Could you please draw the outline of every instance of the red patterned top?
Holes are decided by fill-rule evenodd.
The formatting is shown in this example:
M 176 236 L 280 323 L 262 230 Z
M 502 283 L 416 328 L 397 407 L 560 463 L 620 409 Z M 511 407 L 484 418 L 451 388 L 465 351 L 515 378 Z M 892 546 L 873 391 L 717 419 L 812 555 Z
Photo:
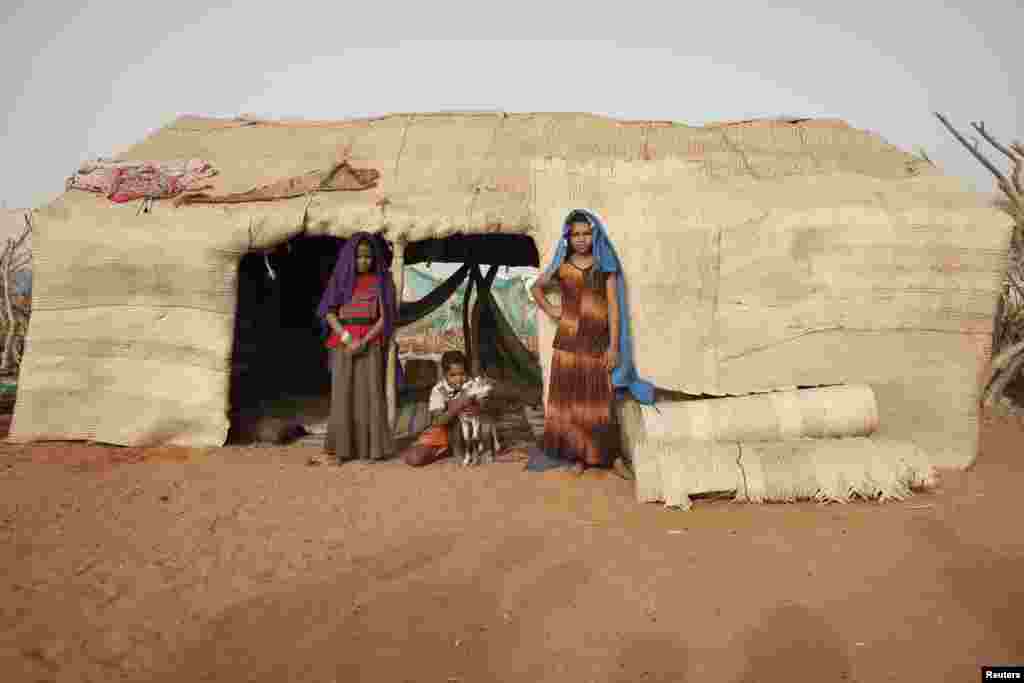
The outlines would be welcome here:
M 352 297 L 349 302 L 339 307 L 336 313 L 344 330 L 348 331 L 354 341 L 358 341 L 367 335 L 379 317 L 380 311 L 378 285 L 378 275 L 371 273 L 357 275 Z M 332 332 L 326 343 L 329 348 L 336 348 L 340 343 L 340 338 L 338 334 Z M 379 336 L 369 343 L 373 344 L 380 344 L 381 340 Z

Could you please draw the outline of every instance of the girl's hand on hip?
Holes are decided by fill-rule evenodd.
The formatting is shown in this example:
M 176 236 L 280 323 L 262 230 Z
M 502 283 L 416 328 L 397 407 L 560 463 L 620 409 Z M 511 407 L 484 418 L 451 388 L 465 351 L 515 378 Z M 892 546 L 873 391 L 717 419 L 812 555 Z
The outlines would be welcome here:
M 618 364 L 618 352 L 615 350 L 608 350 L 605 355 L 605 365 L 606 369 L 610 371 L 614 369 Z

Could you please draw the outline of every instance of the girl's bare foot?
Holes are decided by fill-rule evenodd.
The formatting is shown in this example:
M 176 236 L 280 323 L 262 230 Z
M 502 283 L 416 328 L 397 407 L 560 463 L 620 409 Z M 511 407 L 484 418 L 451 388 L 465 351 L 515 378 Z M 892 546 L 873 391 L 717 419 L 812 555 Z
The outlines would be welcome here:
M 573 474 L 577 476 L 581 476 L 585 471 L 586 467 L 584 463 L 578 462 L 573 465 L 572 470 Z

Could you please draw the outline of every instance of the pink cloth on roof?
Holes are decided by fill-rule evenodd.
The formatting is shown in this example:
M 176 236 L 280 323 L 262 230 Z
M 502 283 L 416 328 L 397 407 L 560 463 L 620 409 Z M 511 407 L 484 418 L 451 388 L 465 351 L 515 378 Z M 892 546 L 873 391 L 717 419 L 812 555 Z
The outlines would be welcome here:
M 196 183 L 214 176 L 217 172 L 209 162 L 199 159 L 188 159 L 165 162 L 108 161 L 100 160 L 83 164 L 75 174 L 67 180 L 66 189 L 76 189 L 103 194 L 114 202 L 120 203 L 142 198 L 165 198 L 172 197 L 186 190 L 193 189 Z

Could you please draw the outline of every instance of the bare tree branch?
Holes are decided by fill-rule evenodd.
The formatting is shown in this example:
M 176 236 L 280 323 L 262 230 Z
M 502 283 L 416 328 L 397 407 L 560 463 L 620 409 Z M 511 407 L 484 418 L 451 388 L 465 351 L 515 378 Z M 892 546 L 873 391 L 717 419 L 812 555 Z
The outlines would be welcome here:
M 1024 350 L 1024 341 L 1014 344 L 1002 350 L 993 360 L 991 364 L 993 371 L 1003 370 L 1012 359 L 1017 354 Z
M 962 145 L 975 156 L 977 160 L 989 170 L 992 174 L 996 176 L 998 185 L 1007 195 L 1016 210 L 1020 215 L 1024 215 L 1024 209 L 1019 198 L 1013 190 L 1013 186 L 1001 171 L 976 148 L 971 146 L 959 131 L 949 123 L 949 122 L 940 112 L 934 112 L 934 114 Z
M 10 292 L 11 286 L 11 273 L 10 266 L 13 259 L 15 247 L 15 239 L 8 239 L 0 271 L 0 275 L 3 279 L 3 294 L 7 324 L 7 328 L 0 359 L 0 370 L 8 370 L 11 365 L 10 360 L 16 328 L 15 320 L 12 309 Z
M 1011 177 L 1014 190 L 1020 198 L 1024 194 L 1024 188 L 1021 181 L 1022 166 L 1024 166 L 1024 154 L 1017 154 L 1015 150 L 1005 147 L 990 135 L 986 130 L 983 121 L 971 123 L 972 127 L 980 134 L 994 147 L 1004 155 L 1009 158 L 1014 167 Z
M 23 358 L 24 332 L 20 336 L 15 337 L 12 352 L 15 368 L 19 368 Z
M 14 240 L 13 251 L 19 249 L 32 231 L 32 224 L 28 214 L 26 211 L 24 218 L 26 226 L 18 238 Z
M 1024 289 L 1016 280 L 1012 273 L 1008 272 L 1007 276 L 1007 280 L 1011 286 L 1015 289 L 1017 293 L 1020 297 L 1020 301 L 1024 302 Z
M 934 112 L 936 116 L 952 135 L 986 168 L 995 176 L 997 185 L 1006 199 L 996 198 L 992 204 L 1012 215 L 1014 221 L 1005 280 L 997 308 L 997 318 L 994 322 L 991 373 L 983 392 L 985 406 L 1013 403 L 1005 394 L 1009 387 L 1024 380 L 1024 277 L 1024 186 L 1021 176 L 1024 171 L 1024 145 L 1018 139 L 1006 146 L 998 142 L 981 121 L 971 123 L 972 128 L 997 150 L 1011 160 L 1012 168 L 1009 178 L 988 159 L 977 144 L 973 145 L 940 113 Z
M 1003 395 L 1007 387 L 1019 374 L 1024 364 L 1024 354 L 1018 354 L 1008 365 L 1005 370 L 995 375 L 987 388 L 984 403 L 989 406 L 994 405 Z
M 6 265 L 12 256 L 12 251 L 11 244 L 12 240 L 8 239 L 6 245 L 0 255 L 0 292 L 5 293 L 8 287 L 8 281 L 2 278 L 3 271 L 6 267 Z M 12 324 L 12 320 L 7 316 L 5 309 L 0 308 L 0 317 L 4 322 L 8 326 Z
M 1003 339 L 1007 331 L 1005 311 L 1006 301 L 1006 297 L 1002 295 L 997 298 L 997 306 L 994 320 L 992 338 L 992 352 L 1003 347 Z

